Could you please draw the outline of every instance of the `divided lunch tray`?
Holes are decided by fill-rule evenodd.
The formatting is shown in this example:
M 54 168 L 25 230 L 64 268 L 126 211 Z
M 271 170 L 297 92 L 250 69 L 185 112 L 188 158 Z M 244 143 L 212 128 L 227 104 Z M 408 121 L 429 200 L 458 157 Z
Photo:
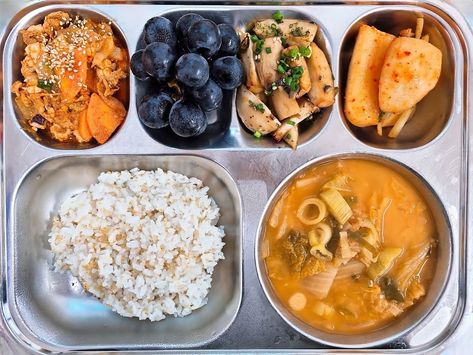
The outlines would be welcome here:
M 5 326 L 26 352 L 169 350 L 178 349 L 192 352 L 217 351 L 317 351 L 323 353 L 340 351 L 312 341 L 294 331 L 281 319 L 265 297 L 256 273 L 254 245 L 259 220 L 268 198 L 277 185 L 292 171 L 313 158 L 344 153 L 366 153 L 399 161 L 418 173 L 432 186 L 443 204 L 451 225 L 452 245 L 451 272 L 446 288 L 432 312 L 409 333 L 381 347 L 385 351 L 409 353 L 438 349 L 452 336 L 465 315 L 468 220 L 469 119 L 473 113 L 468 100 L 471 87 L 469 80 L 473 36 L 462 15 L 453 7 L 440 1 L 433 0 L 425 2 L 405 1 L 317 2 L 287 2 L 286 6 L 240 2 L 234 5 L 217 3 L 179 2 L 156 4 L 130 1 L 110 3 L 98 1 L 93 4 L 37 2 L 21 10 L 10 22 L 3 46 L 3 117 L 4 133 L 3 162 L 2 315 Z M 265 139 L 257 140 L 243 128 L 237 117 L 233 97 L 225 97 L 223 107 L 218 113 L 219 131 L 191 143 L 148 133 L 138 120 L 136 106 L 145 88 L 130 75 L 128 116 L 119 131 L 104 145 L 87 149 L 63 149 L 38 143 L 24 132 L 17 121 L 10 86 L 19 76 L 19 61 L 24 48 L 19 37 L 19 30 L 42 21 L 45 15 L 58 9 L 109 19 L 131 54 L 135 51 L 144 23 L 153 16 L 162 15 L 174 18 L 185 12 L 197 12 L 216 21 L 242 26 L 255 19 L 267 17 L 277 9 L 284 10 L 286 17 L 309 18 L 321 26 L 317 40 L 328 56 L 339 92 L 334 106 L 327 109 L 301 135 L 299 148 L 295 151 Z M 85 293 L 72 277 L 53 271 L 47 239 L 52 217 L 67 196 L 82 190 L 95 181 L 100 171 L 135 168 L 168 169 L 202 179 L 221 208 L 221 224 L 225 226 L 225 260 L 219 263 L 215 273 L 208 304 L 188 317 L 152 323 L 118 316 Z M 350 125 L 343 116 L 342 99 L 350 57 L 357 31 L 361 23 L 373 24 L 386 31 L 415 26 L 415 18 L 422 15 L 432 42 L 442 50 L 444 60 L 442 76 L 437 86 L 419 105 L 414 119 L 408 123 L 398 140 L 379 139 L 373 127 L 361 130 Z

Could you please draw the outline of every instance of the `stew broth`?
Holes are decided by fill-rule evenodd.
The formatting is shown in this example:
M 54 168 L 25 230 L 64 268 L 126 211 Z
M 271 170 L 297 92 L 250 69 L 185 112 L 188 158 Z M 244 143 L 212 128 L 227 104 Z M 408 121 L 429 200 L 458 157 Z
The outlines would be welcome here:
M 421 195 L 405 178 L 383 165 L 369 161 L 352 159 L 323 164 L 305 172 L 292 181 L 275 206 L 265 227 L 263 255 L 271 284 L 280 300 L 296 316 L 312 326 L 326 331 L 343 334 L 360 333 L 378 329 L 400 316 L 425 296 L 432 278 L 436 261 L 436 228 L 430 211 Z M 334 187 L 346 202 L 352 213 L 344 224 L 332 213 L 336 208 L 330 208 L 332 201 L 322 197 L 328 186 Z M 328 211 L 320 223 L 311 225 L 304 223 L 324 216 L 317 205 L 310 206 L 301 213 L 301 203 L 313 198 L 324 201 Z M 314 235 L 320 237 L 328 224 L 331 231 L 331 238 L 320 245 L 309 241 L 314 241 Z

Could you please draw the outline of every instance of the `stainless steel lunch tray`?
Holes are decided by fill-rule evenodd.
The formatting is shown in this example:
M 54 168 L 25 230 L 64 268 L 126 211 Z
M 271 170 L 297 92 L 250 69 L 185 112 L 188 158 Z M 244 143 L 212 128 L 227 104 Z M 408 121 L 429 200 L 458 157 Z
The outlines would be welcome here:
M 128 49 L 133 52 L 146 19 L 159 14 L 171 14 L 180 11 L 198 11 L 240 25 L 245 21 L 271 13 L 278 6 L 219 5 L 122 3 L 85 5 L 78 3 L 69 5 L 40 2 L 25 8 L 12 19 L 3 53 L 4 139 L 3 172 L 3 194 L 4 200 L 2 266 L 2 313 L 5 326 L 24 352 L 38 352 L 80 350 L 167 350 L 178 347 L 193 351 L 253 351 L 258 350 L 339 352 L 307 339 L 290 328 L 271 307 L 258 283 L 253 252 L 257 225 L 267 199 L 277 184 L 292 171 L 309 160 L 324 155 L 355 152 L 375 154 L 399 161 L 414 170 L 430 183 L 444 205 L 452 228 L 453 248 L 451 275 L 444 293 L 431 313 L 408 334 L 384 345 L 382 349 L 408 353 L 438 349 L 450 339 L 466 314 L 467 238 L 469 231 L 468 209 L 469 117 L 473 113 L 467 100 L 471 89 L 469 75 L 473 37 L 463 17 L 453 6 L 434 0 L 421 3 L 410 1 L 372 1 L 335 3 L 311 2 L 282 8 L 297 16 L 314 19 L 320 26 L 326 52 L 330 58 L 337 85 L 343 84 L 344 69 L 340 65 L 345 46 L 349 46 L 352 26 L 357 26 L 362 20 L 375 21 L 383 17 L 406 18 L 412 13 L 424 14 L 429 26 L 442 26 L 439 32 L 453 65 L 449 68 L 447 82 L 451 82 L 451 105 L 446 111 L 442 126 L 430 137 L 414 137 L 407 139 L 405 145 L 391 145 L 361 136 L 344 121 L 340 94 L 332 109 L 305 133 L 304 143 L 294 152 L 265 141 L 256 141 L 244 131 L 236 116 L 234 107 L 223 110 L 222 115 L 231 114 L 229 131 L 218 142 L 201 142 L 196 146 L 173 147 L 156 141 L 143 129 L 136 116 L 136 99 L 138 87 L 132 78 L 130 88 L 129 113 L 123 126 L 108 143 L 95 148 L 58 150 L 38 144 L 22 131 L 15 116 L 9 89 L 15 74 L 11 62 L 18 32 L 39 14 L 65 8 L 96 11 L 109 18 L 123 33 Z M 235 245 L 228 248 L 238 263 L 239 240 L 244 248 L 242 262 L 234 270 L 242 269 L 243 285 L 241 306 L 235 318 L 225 317 L 231 324 L 223 334 L 207 334 L 204 342 L 194 337 L 183 342 L 162 340 L 156 330 L 156 338 L 139 338 L 149 323 L 117 331 L 114 337 L 107 337 L 112 316 L 104 319 L 103 328 L 86 329 L 80 321 L 76 329 L 76 342 L 65 336 L 63 328 L 54 326 L 37 305 L 39 288 L 43 297 L 53 297 L 50 303 L 55 304 L 57 295 L 49 290 L 58 283 L 66 299 L 79 291 L 67 283 L 64 276 L 44 266 L 47 259 L 47 213 L 55 213 L 60 198 L 89 184 L 100 169 L 129 168 L 136 165 L 146 168 L 158 167 L 167 162 L 171 168 L 186 169 L 179 161 L 202 160 L 195 155 L 212 160 L 215 164 L 206 160 L 204 166 L 222 167 L 228 171 L 228 185 L 234 179 L 238 191 L 231 189 L 234 201 L 242 200 L 242 207 L 235 232 Z M 50 187 L 40 189 L 37 196 L 31 188 L 44 184 Z M 228 298 L 239 304 L 239 290 Z M 42 262 L 37 271 L 29 258 Z M 38 324 L 42 327 L 39 331 L 24 325 Z M 60 184 L 60 177 L 67 177 L 69 184 Z M 71 175 L 58 169 L 67 165 Z M 238 278 L 235 273 L 234 287 L 238 288 Z M 77 161 L 84 169 L 73 168 Z M 38 200 L 35 196 L 47 197 L 47 201 Z M 224 291 L 213 287 L 214 294 Z M 435 101 L 430 101 L 429 107 L 435 108 Z M 56 176 L 48 184 L 47 176 Z M 34 206 L 41 206 L 44 210 L 37 211 Z M 205 174 L 204 182 L 212 177 Z M 25 200 L 17 202 L 21 195 Z

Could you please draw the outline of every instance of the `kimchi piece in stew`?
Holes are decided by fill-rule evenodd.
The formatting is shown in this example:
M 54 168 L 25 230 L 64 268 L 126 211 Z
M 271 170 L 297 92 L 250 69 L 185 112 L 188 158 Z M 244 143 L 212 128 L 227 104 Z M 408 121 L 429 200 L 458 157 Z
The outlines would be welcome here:
M 417 190 L 402 176 L 381 164 L 368 161 L 351 159 L 322 164 L 305 172 L 293 180 L 277 202 L 265 227 L 262 256 L 273 288 L 281 301 L 293 314 L 305 322 L 319 329 L 340 334 L 353 334 L 379 329 L 402 315 L 425 296 L 433 276 L 437 253 L 436 248 L 437 232 L 430 210 Z

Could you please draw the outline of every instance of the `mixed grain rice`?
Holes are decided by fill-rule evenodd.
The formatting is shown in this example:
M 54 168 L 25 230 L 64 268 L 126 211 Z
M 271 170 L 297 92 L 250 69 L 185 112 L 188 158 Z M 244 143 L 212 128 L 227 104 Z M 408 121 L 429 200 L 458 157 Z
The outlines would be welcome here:
M 87 190 L 69 198 L 60 206 L 59 215 L 54 219 L 49 241 L 55 257 L 55 268 L 65 271 L 69 271 L 78 278 L 84 288 L 122 316 L 159 321 L 170 315 L 178 317 L 185 316 L 206 304 L 214 269 L 218 261 L 224 258 L 223 249 L 224 228 L 216 225 L 219 218 L 219 208 L 208 195 L 208 188 L 198 179 L 163 170 L 149 171 L 134 169 L 129 171 L 101 173 L 97 182 Z

